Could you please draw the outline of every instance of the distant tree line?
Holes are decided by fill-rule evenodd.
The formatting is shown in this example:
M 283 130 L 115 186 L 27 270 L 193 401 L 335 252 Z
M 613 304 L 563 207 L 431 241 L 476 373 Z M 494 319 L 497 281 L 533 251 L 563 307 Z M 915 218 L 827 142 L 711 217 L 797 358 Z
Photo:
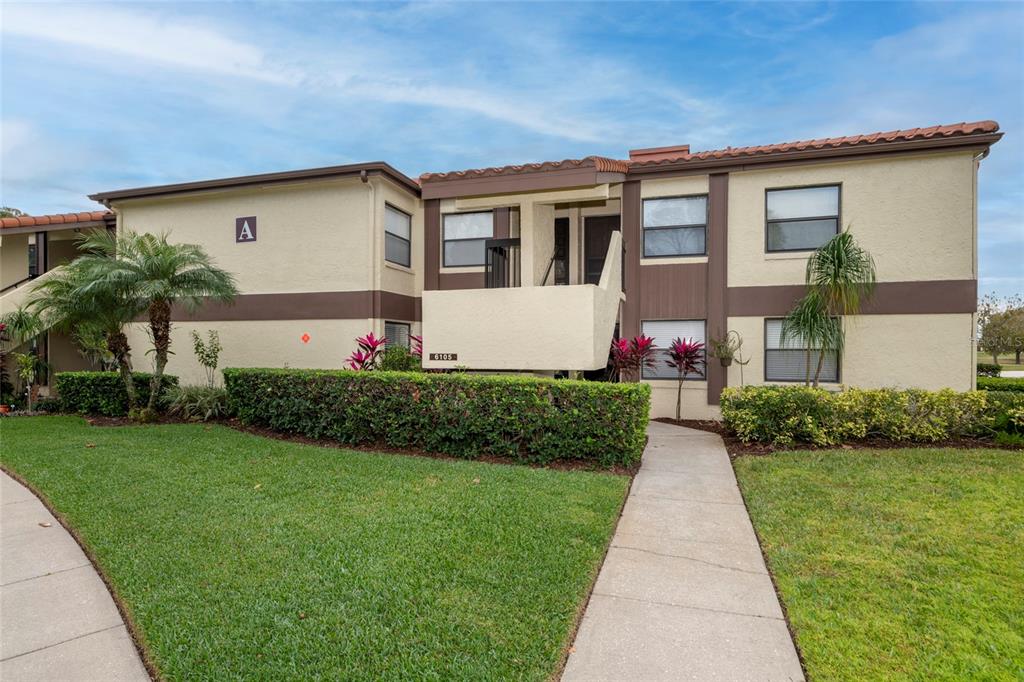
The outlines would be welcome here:
M 979 350 L 992 356 L 993 362 L 997 364 L 1000 355 L 1014 353 L 1016 364 L 1021 364 L 1022 353 L 1024 353 L 1024 297 L 1018 294 L 1003 298 L 990 294 L 980 299 L 978 306 L 978 314 Z

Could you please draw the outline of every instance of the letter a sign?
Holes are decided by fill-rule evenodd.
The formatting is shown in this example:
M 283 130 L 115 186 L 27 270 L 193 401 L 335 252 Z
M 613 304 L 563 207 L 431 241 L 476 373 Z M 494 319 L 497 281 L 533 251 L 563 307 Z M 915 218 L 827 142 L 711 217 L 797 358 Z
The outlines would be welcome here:
M 255 242 L 257 239 L 257 218 L 253 216 L 248 217 L 236 218 L 235 230 L 236 242 Z

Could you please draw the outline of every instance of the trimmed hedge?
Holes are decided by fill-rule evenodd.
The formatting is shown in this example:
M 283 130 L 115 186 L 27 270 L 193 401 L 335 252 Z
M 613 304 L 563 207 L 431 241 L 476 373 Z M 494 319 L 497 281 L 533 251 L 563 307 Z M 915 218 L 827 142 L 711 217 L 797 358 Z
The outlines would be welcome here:
M 979 376 L 977 379 L 977 387 L 979 390 L 994 391 L 1011 391 L 1024 392 L 1024 378 L 1012 377 L 985 377 Z
M 60 372 L 55 375 L 56 392 L 59 397 L 61 409 L 67 412 L 113 416 L 125 416 L 128 411 L 128 400 L 123 381 L 118 372 L 85 371 L 77 372 Z M 144 372 L 133 372 L 133 378 L 136 390 L 138 404 L 143 407 L 148 400 L 152 375 Z M 162 390 L 178 385 L 178 377 L 165 374 L 162 378 Z
M 796 443 L 809 443 L 821 446 L 829 446 L 876 437 L 905 442 L 932 442 L 967 436 L 990 436 L 1005 423 L 1008 413 L 1024 408 L 1024 393 L 985 391 L 956 392 L 951 390 L 929 391 L 910 389 L 848 389 L 838 392 L 799 386 L 748 386 L 741 388 L 728 388 L 722 392 L 721 407 L 724 425 L 744 442 L 766 442 L 786 446 Z
M 1001 372 L 1002 366 L 998 364 L 979 362 L 977 365 L 977 375 L 987 377 L 998 377 Z
M 507 376 L 373 371 L 261 369 L 228 368 L 223 370 L 230 408 L 243 423 L 318 439 L 330 439 L 349 444 L 364 444 L 417 449 L 471 459 L 492 454 L 537 463 L 561 460 L 586 460 L 605 466 L 638 464 L 644 447 L 649 413 L 650 387 L 642 384 L 619 384 Z

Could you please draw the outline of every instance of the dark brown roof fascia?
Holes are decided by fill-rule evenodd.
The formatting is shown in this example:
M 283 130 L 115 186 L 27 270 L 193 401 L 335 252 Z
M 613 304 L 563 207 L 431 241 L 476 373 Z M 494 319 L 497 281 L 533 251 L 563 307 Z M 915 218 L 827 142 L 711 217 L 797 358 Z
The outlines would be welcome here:
M 5 236 L 29 233 L 46 232 L 68 230 L 76 230 L 94 228 L 102 228 L 107 227 L 108 223 L 104 220 L 58 223 L 54 223 L 39 225 L 4 228 L 0 231 L 0 236 Z
M 592 167 L 584 167 L 488 176 L 459 178 L 453 180 L 425 181 L 422 187 L 422 195 L 424 199 L 434 199 L 489 195 L 510 194 L 534 191 L 562 189 L 590 186 L 608 183 L 618 183 L 624 181 L 625 173 L 602 172 Z
M 634 165 L 626 172 L 629 177 L 685 172 L 706 172 L 712 168 L 732 171 L 745 169 L 750 166 L 770 164 L 785 164 L 821 160 L 835 160 L 884 154 L 964 148 L 978 148 L 981 152 L 999 140 L 1004 133 L 984 134 L 902 141 L 887 143 L 876 143 L 834 148 L 809 149 L 781 152 L 770 152 L 759 155 L 741 156 L 725 156 L 714 158 L 684 160 L 646 165 Z
M 371 175 L 382 175 L 391 179 L 415 196 L 420 196 L 420 189 L 417 183 L 385 162 L 362 163 L 273 173 L 155 186 L 110 191 L 88 195 L 92 199 L 107 205 L 112 201 L 249 186 L 271 184 L 349 176 L 357 176 L 364 172 Z

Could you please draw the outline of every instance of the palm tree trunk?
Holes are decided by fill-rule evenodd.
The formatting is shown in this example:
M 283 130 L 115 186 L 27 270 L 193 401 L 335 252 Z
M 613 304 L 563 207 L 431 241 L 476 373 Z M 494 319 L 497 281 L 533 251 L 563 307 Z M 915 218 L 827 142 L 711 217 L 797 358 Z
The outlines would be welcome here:
M 150 383 L 150 393 L 147 406 L 148 411 L 155 410 L 156 403 L 159 397 L 164 369 L 168 360 L 170 341 L 170 315 L 171 309 L 169 301 L 163 300 L 157 300 L 150 305 L 149 312 L 150 325 L 154 348 L 155 359 L 154 373 Z
M 129 412 L 137 407 L 137 399 L 129 356 L 130 350 L 126 336 L 121 330 L 107 332 L 107 346 L 113 357 L 124 385 L 128 400 Z
M 816 388 L 819 386 L 819 379 L 823 366 L 824 354 L 824 350 L 819 350 L 818 360 L 814 378 L 813 386 Z
M 811 351 L 809 346 L 806 350 L 805 375 L 805 386 L 811 386 Z

